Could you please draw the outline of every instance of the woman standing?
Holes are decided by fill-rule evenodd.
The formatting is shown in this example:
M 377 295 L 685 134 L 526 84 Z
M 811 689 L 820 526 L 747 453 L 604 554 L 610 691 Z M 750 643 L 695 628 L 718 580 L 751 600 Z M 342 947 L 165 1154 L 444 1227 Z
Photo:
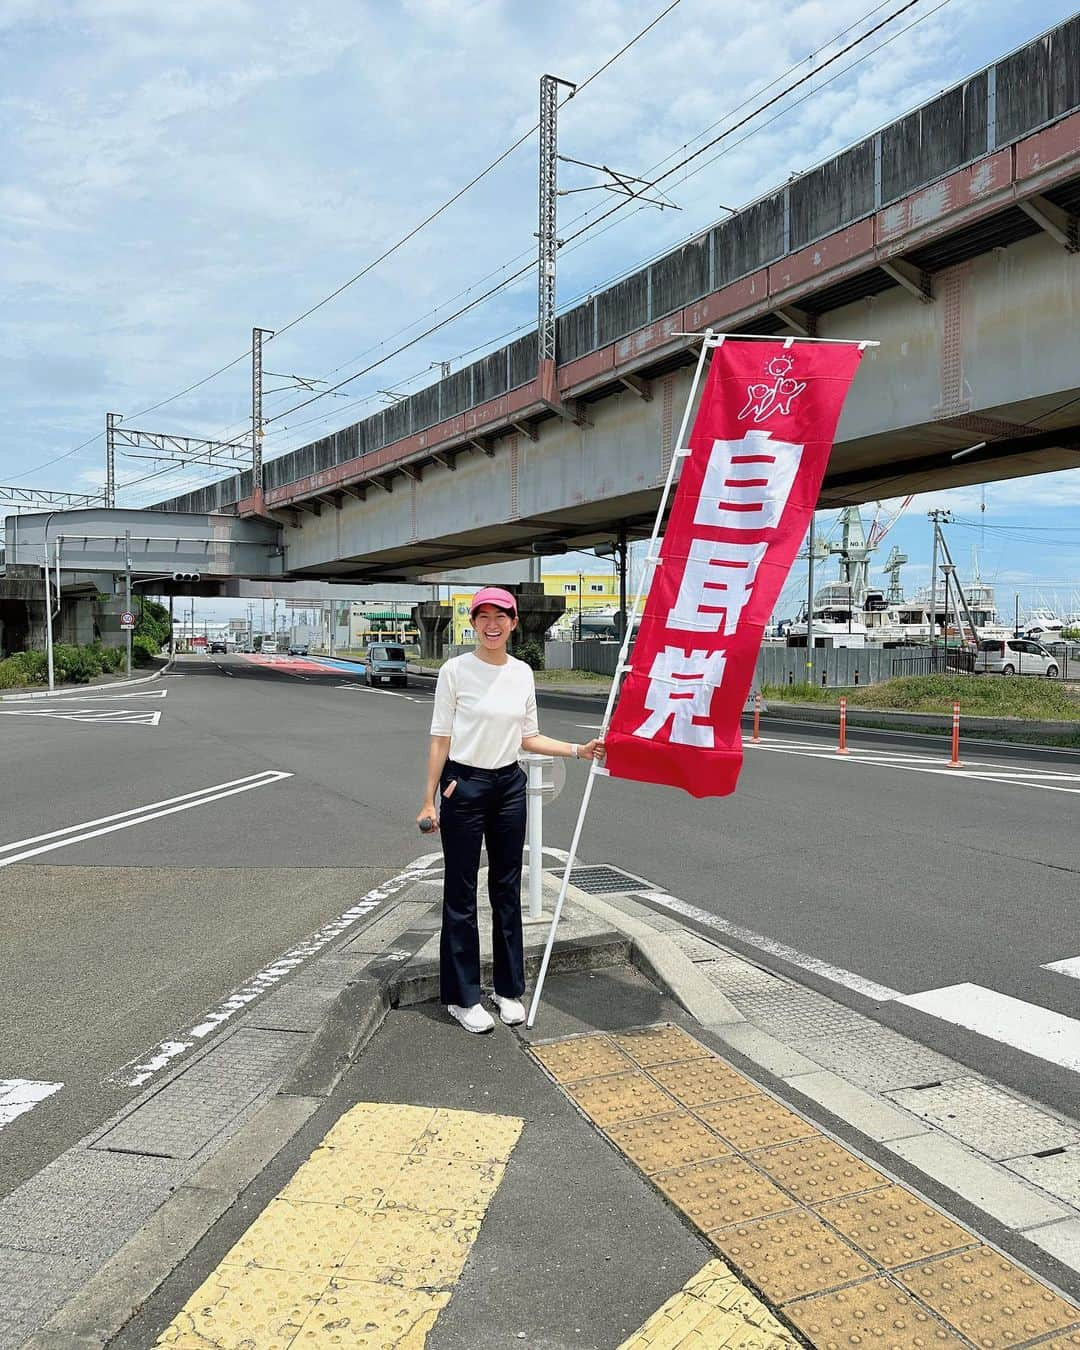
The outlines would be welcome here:
M 552 756 L 603 759 L 603 743 L 598 738 L 580 746 L 539 735 L 532 668 L 509 655 L 506 646 L 519 621 L 514 596 L 502 588 L 486 587 L 475 593 L 469 610 L 476 635 L 476 650 L 448 660 L 440 669 L 435 695 L 425 799 L 416 821 L 430 820 L 441 830 L 445 867 L 440 959 L 440 996 L 452 1017 L 471 1033 L 491 1032 L 495 1021 L 481 1003 L 477 886 L 481 847 L 486 842 L 488 857 L 488 891 L 493 914 L 494 1002 L 505 1025 L 517 1025 L 526 1019 L 520 998 L 525 988 L 520 900 L 520 882 L 526 826 L 526 775 L 517 762 L 520 749 Z M 441 793 L 441 813 L 436 816 L 435 789 Z

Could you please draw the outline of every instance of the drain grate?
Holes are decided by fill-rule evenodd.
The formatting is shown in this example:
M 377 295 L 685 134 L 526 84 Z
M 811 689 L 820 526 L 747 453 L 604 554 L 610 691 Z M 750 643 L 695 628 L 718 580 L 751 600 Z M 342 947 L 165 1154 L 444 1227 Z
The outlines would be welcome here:
M 646 881 L 609 865 L 574 867 L 570 874 L 570 884 L 590 895 L 612 894 L 633 892 L 651 884 Z M 562 869 L 551 869 L 552 873 L 561 878 L 563 874 Z

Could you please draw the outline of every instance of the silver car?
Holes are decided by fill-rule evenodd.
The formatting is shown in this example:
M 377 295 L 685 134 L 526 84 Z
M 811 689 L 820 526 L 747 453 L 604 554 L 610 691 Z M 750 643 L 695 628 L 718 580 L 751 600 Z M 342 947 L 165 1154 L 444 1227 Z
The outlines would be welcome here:
M 1049 678 L 1058 678 L 1060 670 L 1057 658 L 1039 643 L 1027 638 L 998 639 L 981 639 L 976 658 L 975 670 L 979 673 L 996 673 L 1005 676 L 1021 675 L 1042 676 Z
M 404 645 L 389 643 L 379 643 L 368 648 L 367 655 L 366 683 L 370 686 L 383 683 L 395 685 L 402 687 L 407 686 L 407 665 Z

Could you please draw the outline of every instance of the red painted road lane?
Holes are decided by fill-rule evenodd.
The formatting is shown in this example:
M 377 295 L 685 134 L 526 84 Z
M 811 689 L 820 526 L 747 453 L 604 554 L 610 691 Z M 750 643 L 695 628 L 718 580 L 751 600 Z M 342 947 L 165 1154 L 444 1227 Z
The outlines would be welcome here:
M 253 655 L 245 654 L 244 659 L 250 663 L 273 668 L 289 674 L 326 676 L 333 675 L 340 677 L 340 673 L 332 670 L 328 667 L 303 658 L 273 655 Z

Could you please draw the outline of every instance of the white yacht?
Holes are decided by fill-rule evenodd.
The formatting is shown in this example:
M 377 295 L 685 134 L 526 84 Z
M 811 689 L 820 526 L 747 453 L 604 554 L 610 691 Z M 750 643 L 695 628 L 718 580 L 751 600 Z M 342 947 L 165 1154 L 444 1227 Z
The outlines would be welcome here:
M 1044 606 L 1035 608 L 1027 619 L 1025 630 L 1027 636 L 1041 642 L 1054 641 L 1061 639 L 1063 629 L 1069 625 L 1053 609 Z
M 868 632 L 862 609 L 862 596 L 847 582 L 828 583 L 815 593 L 813 609 L 813 638 L 815 646 L 834 648 L 843 647 L 866 647 Z M 786 640 L 788 646 L 807 646 L 807 622 L 805 614 L 791 623 Z

